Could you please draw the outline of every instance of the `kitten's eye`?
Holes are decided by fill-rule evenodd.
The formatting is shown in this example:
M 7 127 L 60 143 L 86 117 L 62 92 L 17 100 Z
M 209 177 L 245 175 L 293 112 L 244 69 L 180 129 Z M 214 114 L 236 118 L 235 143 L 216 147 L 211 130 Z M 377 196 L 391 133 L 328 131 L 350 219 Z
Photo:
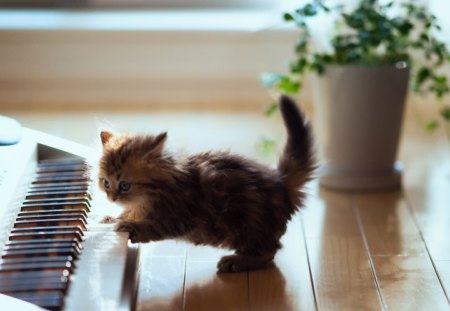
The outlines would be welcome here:
M 108 180 L 104 179 L 104 182 L 103 182 L 105 189 L 109 189 L 110 185 Z
M 119 187 L 122 192 L 126 192 L 129 191 L 130 187 L 131 186 L 129 182 L 124 181 L 120 181 L 119 186 Z

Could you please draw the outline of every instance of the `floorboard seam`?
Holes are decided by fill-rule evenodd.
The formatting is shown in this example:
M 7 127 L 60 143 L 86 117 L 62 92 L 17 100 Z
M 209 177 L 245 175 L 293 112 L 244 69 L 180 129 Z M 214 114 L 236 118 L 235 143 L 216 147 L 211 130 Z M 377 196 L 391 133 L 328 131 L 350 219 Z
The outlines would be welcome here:
M 319 310 L 315 286 L 314 282 L 313 277 L 311 266 L 311 262 L 310 261 L 308 248 L 306 238 L 305 230 L 304 226 L 303 217 L 300 217 L 300 223 L 303 237 L 304 245 L 308 267 L 309 274 L 314 301 L 315 309 L 317 311 Z
M 434 271 L 438 279 L 439 283 L 449 305 L 450 305 L 450 300 L 449 293 L 447 293 L 446 289 L 437 269 L 435 262 L 432 257 L 429 249 L 418 221 L 416 217 L 416 215 L 411 203 L 407 196 L 405 192 L 402 192 L 402 195 L 406 203 L 407 209 L 411 216 L 421 239 L 425 247 L 426 252 L 428 257 L 429 258 L 432 265 Z
M 376 274 L 375 268 L 373 260 L 368 243 L 367 238 L 365 234 L 364 227 L 358 208 L 355 204 L 354 198 L 352 196 L 351 201 L 351 207 L 353 212 L 356 219 L 357 225 L 361 235 L 368 260 L 373 279 L 375 284 L 378 296 L 383 310 L 387 310 L 388 307 L 382 293 L 380 284 L 378 278 Z

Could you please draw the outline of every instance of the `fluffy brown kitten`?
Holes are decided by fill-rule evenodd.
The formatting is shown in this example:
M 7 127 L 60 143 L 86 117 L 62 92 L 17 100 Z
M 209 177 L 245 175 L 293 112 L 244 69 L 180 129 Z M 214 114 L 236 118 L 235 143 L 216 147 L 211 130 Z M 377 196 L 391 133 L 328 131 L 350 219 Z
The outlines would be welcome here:
M 220 272 L 235 272 L 264 267 L 271 263 L 277 251 L 281 247 L 280 240 L 292 215 L 303 205 L 305 194 L 300 190 L 311 177 L 315 167 L 313 159 L 311 129 L 293 101 L 287 97 L 281 97 L 280 108 L 288 133 L 287 143 L 279 161 L 277 169 L 266 167 L 252 160 L 225 152 L 210 152 L 197 154 L 186 158 L 178 158 L 164 151 L 167 134 L 163 133 L 156 136 L 117 136 L 105 131 L 100 134 L 104 150 L 100 161 L 99 180 L 100 188 L 105 191 L 109 199 L 123 206 L 125 210 L 117 219 L 116 231 L 130 232 L 131 242 L 146 242 L 167 239 L 182 239 L 197 244 L 206 244 L 235 250 L 235 254 L 223 257 L 217 265 Z

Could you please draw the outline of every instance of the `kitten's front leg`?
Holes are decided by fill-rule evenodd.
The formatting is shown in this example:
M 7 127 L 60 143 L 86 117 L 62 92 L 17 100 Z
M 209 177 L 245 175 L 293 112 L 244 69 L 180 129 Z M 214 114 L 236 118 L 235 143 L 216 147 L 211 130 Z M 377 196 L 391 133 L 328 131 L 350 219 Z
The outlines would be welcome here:
M 152 241 L 165 239 L 162 234 L 158 234 L 152 227 L 151 221 L 121 221 L 116 224 L 115 230 L 121 232 L 129 232 L 129 238 L 132 243 L 137 243 L 141 242 L 144 243 Z
M 116 224 L 115 230 L 121 232 L 129 232 L 129 237 L 132 243 L 146 242 L 155 241 L 181 236 L 187 231 L 187 227 L 182 224 L 178 223 L 173 226 L 164 226 L 156 222 L 148 220 L 144 220 L 142 221 L 121 221 Z
M 130 210 L 125 210 L 125 211 L 121 213 L 118 217 L 109 216 L 109 215 L 103 217 L 100 223 L 105 224 L 111 224 L 116 223 L 122 220 L 127 220 L 125 219 L 129 218 Z
M 129 234 L 129 239 L 130 239 L 132 243 L 144 242 L 148 242 L 149 241 L 144 241 L 141 226 L 135 222 L 129 221 L 120 221 L 115 227 L 115 231 L 122 232 L 128 232 Z

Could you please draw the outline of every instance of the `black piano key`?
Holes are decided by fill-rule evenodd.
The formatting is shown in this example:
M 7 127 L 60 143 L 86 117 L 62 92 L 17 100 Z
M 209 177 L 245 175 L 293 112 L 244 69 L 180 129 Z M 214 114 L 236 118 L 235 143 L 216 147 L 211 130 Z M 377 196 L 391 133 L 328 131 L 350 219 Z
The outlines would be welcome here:
M 46 199 L 53 198 L 71 198 L 69 197 L 84 198 L 90 200 L 92 199 L 91 195 L 88 191 L 84 190 L 73 190 L 69 191 L 52 191 L 54 192 L 45 191 L 30 193 L 28 193 L 25 199 L 28 200 Z
M 19 216 L 16 218 L 15 227 L 19 227 L 23 223 L 30 222 L 34 222 L 41 221 L 42 223 L 46 222 L 61 221 L 69 221 L 76 220 L 80 222 L 84 227 L 87 225 L 87 221 L 85 216 L 81 214 L 73 214 L 65 213 L 67 214 L 45 215 L 41 215 L 23 216 Z
M 13 241 L 18 240 L 43 239 L 47 239 L 51 238 L 58 239 L 76 239 L 79 241 L 83 240 L 82 239 L 82 235 L 78 232 L 57 230 L 57 231 L 38 232 L 22 233 L 14 233 L 10 234 L 9 239 Z
M 2 258 L 6 259 L 9 258 L 20 258 L 24 257 L 45 256 L 53 257 L 66 256 L 72 256 L 76 258 L 79 256 L 80 250 L 74 247 L 67 247 L 65 248 L 59 248 L 37 249 L 29 249 L 21 250 L 15 249 L 7 251 L 2 254 Z M 1 265 L 0 268 L 1 270 Z
M 90 184 L 86 184 L 84 185 L 55 185 L 51 186 L 41 185 L 30 186 L 29 190 L 28 188 L 28 194 L 32 194 L 40 192 L 46 192 L 50 193 L 64 191 L 80 191 L 91 192 L 91 188 Z
M 38 170 L 35 175 L 35 177 L 53 177 L 51 176 L 58 177 L 81 176 L 79 175 L 87 176 L 88 172 L 89 171 L 85 170 L 81 169 L 82 170 L 73 170 L 69 171 L 65 170 L 56 171 L 46 171 Z
M 19 228 L 14 228 L 11 230 L 11 234 L 22 233 L 47 232 L 50 231 L 62 230 L 65 231 L 76 232 L 81 233 L 79 234 L 84 235 L 83 230 L 81 227 L 77 226 L 42 226 L 40 227 Z
M 65 187 L 89 187 L 92 183 L 92 181 L 76 181 L 70 182 L 63 182 L 49 183 L 35 184 L 31 184 L 28 191 L 32 191 L 46 189 L 54 189 L 58 188 L 61 189 Z
M 90 177 L 81 175 L 82 176 L 66 176 L 54 177 L 56 176 L 46 177 L 44 176 L 35 178 L 32 182 L 32 184 L 38 184 L 53 183 L 74 182 L 81 182 L 85 181 L 87 182 L 91 181 Z
M 60 203 L 62 204 L 75 202 L 74 203 L 82 202 L 86 204 L 90 207 L 90 200 L 86 198 L 74 197 L 63 197 L 59 198 L 55 198 L 35 199 L 27 200 L 23 201 L 22 206 L 53 203 Z
M 42 187 L 36 187 L 28 189 L 28 194 L 32 195 L 36 193 L 46 193 L 51 194 L 59 192 L 65 192 L 78 191 L 85 192 L 91 194 L 91 187 L 87 185 L 83 185 L 85 186 L 62 186 Z
M 9 282 L 13 281 L 17 279 L 25 279 L 27 280 L 45 278 L 67 278 L 70 274 L 70 272 L 67 268 L 62 270 L 39 271 L 23 271 L 25 272 L 3 271 L 0 275 L 0 282 Z
M 69 255 L 69 256 L 65 255 L 67 256 L 57 256 L 51 257 L 45 256 L 35 257 L 31 257 L 9 258 L 2 258 L 1 263 L 3 264 L 7 264 L 11 265 L 16 264 L 34 263 L 57 262 L 65 262 L 70 261 L 74 265 L 73 260 L 74 262 L 74 257 Z
M 34 291 L 39 290 L 39 291 L 58 290 L 64 292 L 66 291 L 68 283 L 60 280 L 54 280 L 43 279 L 36 281 L 31 281 L 29 280 L 25 281 L 4 283 L 0 283 L 0 292 L 4 294 L 13 293 Z
M 69 244 L 73 243 L 77 244 L 78 247 L 81 247 L 80 243 L 77 239 L 73 238 L 67 238 L 65 239 L 37 239 L 23 240 L 19 240 L 7 241 L 5 244 L 6 247 L 11 246 L 15 246 L 24 245 L 22 246 L 29 245 L 46 245 L 54 243 L 69 243 Z
M 43 173 L 60 172 L 84 171 L 88 171 L 89 167 L 83 164 L 77 164 L 75 165 L 67 165 L 63 166 L 57 165 L 53 165 L 41 166 L 37 168 L 37 173 L 39 174 Z
M 85 209 L 78 209 L 74 208 L 76 209 L 59 209 L 43 210 L 27 211 L 23 211 L 19 212 L 18 217 L 36 216 L 49 215 L 57 215 L 66 214 L 83 215 L 84 217 L 88 216 Z
M 8 295 L 15 298 L 26 301 L 33 304 L 37 305 L 45 309 L 50 310 L 61 310 L 63 304 L 63 300 L 64 296 L 63 292 L 58 290 L 58 291 L 35 292 L 31 292 L 9 293 Z
M 49 166 L 54 165 L 58 165 L 62 166 L 69 165 L 79 165 L 83 164 L 84 165 L 88 165 L 85 159 L 79 158 L 58 158 L 54 159 L 44 159 L 39 161 L 38 166 L 41 167 Z
M 25 244 L 13 245 L 5 246 L 3 250 L 5 252 L 12 250 L 18 250 L 35 249 L 56 248 L 61 248 L 74 247 L 80 250 L 81 250 L 81 247 L 79 243 L 73 242 L 66 242 L 62 243 L 54 242 L 48 242 L 50 243 L 36 244 Z
M 14 272 L 37 271 L 49 271 L 53 270 L 60 271 L 66 270 L 71 271 L 72 269 L 72 263 L 69 261 L 65 262 L 58 262 L 36 263 L 28 263 L 16 265 L 17 264 L 0 264 L 0 274 L 7 272 Z
M 52 218 L 47 219 L 29 220 L 17 220 L 14 224 L 14 228 L 29 228 L 33 227 L 52 226 L 78 226 L 82 228 L 84 230 L 86 230 L 86 226 L 85 221 L 81 218 L 72 218 L 66 217 L 68 218 L 62 218 L 58 219 Z
M 31 211 L 48 210 L 71 209 L 83 209 L 87 211 L 87 212 L 91 211 L 89 205 L 82 201 L 78 201 L 76 202 L 58 203 L 32 204 L 24 205 L 21 207 L 21 211 Z
M 88 172 L 79 171 L 76 171 L 72 172 L 57 172 L 47 173 L 37 174 L 33 177 L 32 182 L 40 182 L 38 183 L 46 182 L 50 182 L 69 181 L 91 180 L 91 177 L 86 173 Z

